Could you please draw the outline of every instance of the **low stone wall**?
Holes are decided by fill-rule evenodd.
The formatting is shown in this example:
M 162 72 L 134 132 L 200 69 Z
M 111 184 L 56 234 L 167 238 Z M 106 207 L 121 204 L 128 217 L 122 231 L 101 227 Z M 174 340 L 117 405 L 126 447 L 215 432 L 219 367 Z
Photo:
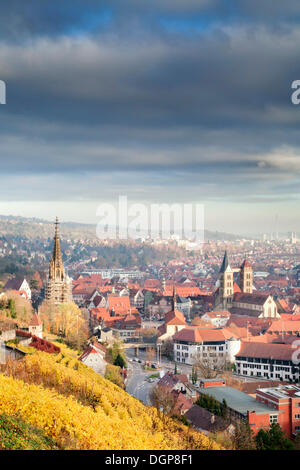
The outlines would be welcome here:
M 0 332 L 0 342 L 6 342 L 4 341 L 14 340 L 16 337 L 16 331 L 14 330 L 6 330 L 8 331 L 4 331 Z
M 20 345 L 29 346 L 29 345 L 30 344 L 32 340 L 31 336 L 30 338 L 26 338 L 19 341 L 19 343 Z

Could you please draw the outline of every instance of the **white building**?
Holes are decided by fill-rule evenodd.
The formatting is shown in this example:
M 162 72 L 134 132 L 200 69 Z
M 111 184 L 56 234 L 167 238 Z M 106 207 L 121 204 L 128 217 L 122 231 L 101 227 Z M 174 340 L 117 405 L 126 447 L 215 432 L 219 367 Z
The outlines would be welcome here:
M 43 335 L 43 327 L 42 322 L 38 314 L 35 313 L 31 319 L 30 323 L 29 324 L 29 333 L 42 339 Z
M 83 353 L 80 357 L 79 360 L 89 367 L 90 367 L 97 373 L 103 376 L 105 375 L 105 371 L 107 363 L 105 359 L 106 350 L 104 346 L 95 341 L 93 344 L 89 345 L 87 349 Z
M 29 285 L 26 279 L 24 278 L 13 278 L 8 281 L 4 287 L 5 290 L 14 290 L 19 291 L 21 295 L 24 293 L 24 298 L 31 299 L 31 290 Z
M 174 348 L 174 360 L 177 362 L 193 365 L 196 361 L 201 360 L 207 363 L 211 363 L 223 361 L 233 363 L 235 362 L 235 355 L 240 349 L 241 342 L 239 338 L 229 330 L 225 328 L 215 329 L 196 327 L 186 327 L 173 336 Z
M 201 318 L 204 322 L 208 322 L 212 324 L 213 326 L 218 327 L 225 327 L 228 322 L 230 318 L 230 312 L 226 311 L 215 311 L 213 312 L 206 312 L 203 316 L 202 314 Z
M 244 376 L 257 377 L 261 377 L 266 379 L 299 381 L 299 365 L 293 360 L 295 354 L 297 357 L 297 349 L 293 348 L 291 344 L 266 343 L 246 342 L 242 342 L 240 350 L 236 354 L 236 361 L 237 373 Z

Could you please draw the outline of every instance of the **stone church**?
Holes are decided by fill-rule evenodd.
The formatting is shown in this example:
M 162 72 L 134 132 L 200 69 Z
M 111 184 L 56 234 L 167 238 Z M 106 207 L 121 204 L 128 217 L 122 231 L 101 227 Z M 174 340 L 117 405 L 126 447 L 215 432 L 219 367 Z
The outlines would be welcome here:
M 229 261 L 227 251 L 225 252 L 219 275 L 218 288 L 216 289 L 214 297 L 214 311 L 226 310 L 235 315 L 242 316 L 251 316 L 259 318 L 280 318 L 276 303 L 271 295 L 267 293 L 253 291 L 253 270 L 251 265 L 248 260 L 245 260 L 240 267 L 231 267 Z M 238 282 L 234 280 L 234 273 L 238 273 Z
M 72 301 L 72 288 L 71 279 L 66 275 L 64 265 L 62 260 L 62 256 L 60 242 L 59 229 L 59 225 L 58 218 L 56 218 L 55 227 L 55 231 L 53 253 L 52 258 L 50 262 L 48 279 L 46 284 L 45 299 L 52 304 L 56 304 L 67 303 Z

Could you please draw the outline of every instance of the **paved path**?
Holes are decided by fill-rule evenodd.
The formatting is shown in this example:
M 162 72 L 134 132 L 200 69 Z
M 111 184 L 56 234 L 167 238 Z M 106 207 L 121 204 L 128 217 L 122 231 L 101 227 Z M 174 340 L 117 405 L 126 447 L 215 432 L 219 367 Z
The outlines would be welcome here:
M 156 385 L 156 381 L 151 383 L 145 379 L 155 373 L 150 371 L 144 371 L 141 364 L 133 362 L 128 361 L 128 376 L 126 384 L 126 391 L 131 395 L 140 400 L 147 405 L 151 405 L 150 396 L 150 392 L 152 388 Z

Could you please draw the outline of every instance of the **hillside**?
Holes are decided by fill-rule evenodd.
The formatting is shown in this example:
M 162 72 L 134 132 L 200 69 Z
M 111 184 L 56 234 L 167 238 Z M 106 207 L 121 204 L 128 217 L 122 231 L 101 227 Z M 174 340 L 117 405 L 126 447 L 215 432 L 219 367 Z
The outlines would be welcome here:
M 0 215 L 0 230 L 1 236 L 14 236 L 25 237 L 31 239 L 52 239 L 53 235 L 53 227 L 54 221 L 47 221 L 42 219 Z M 84 224 L 73 222 L 62 222 L 60 226 L 60 232 L 64 238 L 93 240 L 97 239 L 95 225 L 93 224 Z M 215 231 L 205 230 L 204 236 L 206 240 L 210 240 L 214 241 L 219 240 L 235 240 L 239 238 L 238 235 Z
M 132 450 L 205 449 L 219 450 L 220 446 L 200 433 L 193 431 L 176 421 L 160 415 L 156 409 L 145 406 L 140 402 L 112 383 L 104 379 L 70 355 L 64 349 L 62 353 L 54 355 L 38 352 L 28 355 L 22 361 L 11 361 L 0 375 L 0 414 L 5 413 L 10 416 L 17 416 L 30 426 L 38 427 L 60 449 Z

